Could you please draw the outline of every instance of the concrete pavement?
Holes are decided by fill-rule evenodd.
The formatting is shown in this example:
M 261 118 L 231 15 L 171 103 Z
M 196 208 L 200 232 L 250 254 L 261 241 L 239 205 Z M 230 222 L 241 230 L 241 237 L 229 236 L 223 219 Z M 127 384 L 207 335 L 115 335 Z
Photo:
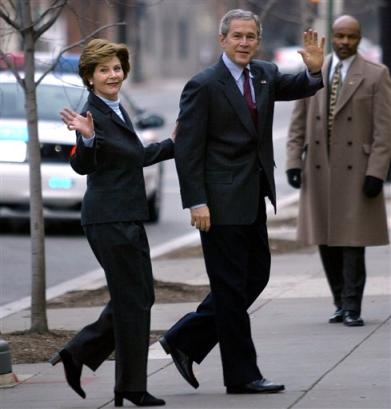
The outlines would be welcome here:
M 257 350 L 260 368 L 267 378 L 286 384 L 286 392 L 272 395 L 227 395 L 223 386 L 219 351 L 216 347 L 200 366 L 194 365 L 195 374 L 200 382 L 200 389 L 194 390 L 181 378 L 171 360 L 162 350 L 159 344 L 153 344 L 150 349 L 148 388 L 151 393 L 166 400 L 167 408 L 221 409 L 280 408 L 386 409 L 391 407 L 390 389 L 391 379 L 390 324 L 391 309 L 390 264 L 390 246 L 367 248 L 367 266 L 368 276 L 363 306 L 363 315 L 366 325 L 360 328 L 349 328 L 339 324 L 328 324 L 327 319 L 334 309 L 318 255 L 314 248 L 273 256 L 270 283 L 264 293 L 251 308 L 252 333 Z M 82 382 L 88 398 L 83 401 L 66 385 L 61 364 L 53 367 L 46 363 L 13 366 L 14 371 L 22 382 L 14 387 L 0 390 L 0 409 L 46 409 L 113 408 L 114 361 L 107 361 L 94 373 L 87 368 L 83 370 Z M 153 261 L 155 278 L 165 281 L 178 281 L 201 284 L 207 281 L 202 258 L 166 258 Z M 96 318 L 101 308 L 95 309 L 75 309 L 49 310 L 50 328 L 78 328 Z M 195 303 L 155 304 L 152 313 L 152 328 L 164 330 L 184 314 L 195 307 Z M 1 319 L 0 328 L 3 333 L 29 327 L 29 311 L 26 310 Z M 271 230 L 276 235 L 292 237 L 292 229 Z

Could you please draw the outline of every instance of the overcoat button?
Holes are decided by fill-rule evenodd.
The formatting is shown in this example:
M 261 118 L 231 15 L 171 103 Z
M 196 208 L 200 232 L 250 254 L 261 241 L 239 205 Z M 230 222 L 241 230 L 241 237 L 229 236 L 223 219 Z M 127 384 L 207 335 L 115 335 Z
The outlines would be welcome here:
M 352 145 L 352 141 L 348 141 L 347 145 L 348 143 L 348 146 L 350 146 Z
M 321 118 L 318 114 L 316 117 L 317 120 L 320 120 Z
M 351 167 L 353 166 L 349 165 L 346 167 L 350 170 L 353 168 Z
M 347 119 L 348 121 L 352 121 L 352 117 L 349 116 Z
M 322 167 L 320 165 L 316 165 L 316 169 L 320 169 Z
M 315 142 L 318 146 L 320 142 L 317 140 Z

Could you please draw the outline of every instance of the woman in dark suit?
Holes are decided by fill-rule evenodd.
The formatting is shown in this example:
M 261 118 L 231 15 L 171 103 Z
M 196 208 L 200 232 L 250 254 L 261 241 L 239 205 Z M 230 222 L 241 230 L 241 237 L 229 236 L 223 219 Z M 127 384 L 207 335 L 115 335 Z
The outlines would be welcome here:
M 62 111 L 61 116 L 68 129 L 77 131 L 77 149 L 71 157 L 71 166 L 78 174 L 87 174 L 87 188 L 82 205 L 81 222 L 90 245 L 105 273 L 111 298 L 97 321 L 85 327 L 51 359 L 52 365 L 62 360 L 68 384 L 82 397 L 86 396 L 80 384 L 82 366 L 86 365 L 95 371 L 114 349 L 116 354 L 115 389 L 115 406 L 122 406 L 124 398 L 139 406 L 156 406 L 165 404 L 164 400 L 153 397 L 146 391 L 147 365 L 150 325 L 150 310 L 154 300 L 153 278 L 148 243 L 142 221 L 148 218 L 147 202 L 142 168 L 173 157 L 174 142 L 170 139 L 144 147 L 135 133 L 128 115 L 119 102 L 119 91 L 130 69 L 128 48 L 123 44 L 118 44 L 95 38 L 86 46 L 80 58 L 79 73 L 90 94 L 81 115 L 68 109 Z

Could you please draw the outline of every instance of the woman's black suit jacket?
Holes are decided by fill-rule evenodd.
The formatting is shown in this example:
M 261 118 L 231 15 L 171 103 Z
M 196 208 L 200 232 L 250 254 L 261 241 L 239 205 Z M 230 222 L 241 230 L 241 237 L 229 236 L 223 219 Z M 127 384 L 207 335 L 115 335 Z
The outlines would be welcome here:
M 87 174 L 87 187 L 82 205 L 81 220 L 82 225 L 98 223 L 133 221 L 142 221 L 148 219 L 148 211 L 143 172 L 143 167 L 174 157 L 174 142 L 170 139 L 144 147 L 137 136 L 128 115 L 124 109 L 120 106 L 125 122 L 106 104 L 94 94 L 90 93 L 82 112 L 90 111 L 94 119 L 95 139 L 92 147 L 86 147 L 80 134 L 77 135 L 76 151 L 70 160 L 72 168 L 79 174 Z
M 149 245 L 141 222 L 149 217 L 143 175 L 143 167 L 173 157 L 173 141 L 169 140 L 144 147 L 135 133 L 127 113 L 120 106 L 125 122 L 105 103 L 91 92 L 83 112 L 91 111 L 94 120 L 95 136 L 92 147 L 85 147 L 81 135 L 77 135 L 77 145 L 75 154 L 71 158 L 71 164 L 76 173 L 87 174 L 87 189 L 83 200 L 81 221 L 92 249 L 105 272 L 110 293 L 110 300 L 97 321 L 85 327 L 67 344 L 66 348 L 76 360 L 96 370 L 115 348 L 116 352 L 116 391 L 142 391 L 146 389 L 148 345 L 150 324 L 150 309 L 154 301 L 152 269 L 149 254 Z

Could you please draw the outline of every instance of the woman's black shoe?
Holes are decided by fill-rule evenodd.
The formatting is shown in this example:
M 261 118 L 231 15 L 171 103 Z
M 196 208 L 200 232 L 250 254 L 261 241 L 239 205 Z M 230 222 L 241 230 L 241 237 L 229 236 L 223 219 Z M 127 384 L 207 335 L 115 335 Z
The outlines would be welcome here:
M 73 360 L 72 356 L 66 349 L 62 349 L 51 358 L 50 358 L 49 362 L 54 366 L 60 361 L 62 361 L 64 369 L 66 379 L 70 387 L 80 396 L 84 399 L 87 397 L 84 391 L 81 387 L 80 381 L 82 370 L 82 365 L 81 365 Z
M 134 404 L 138 406 L 160 406 L 165 405 L 165 401 L 161 399 L 155 397 L 145 391 L 146 392 L 115 392 L 115 397 L 114 401 L 115 407 L 123 407 L 123 399 L 126 399 L 130 401 Z

